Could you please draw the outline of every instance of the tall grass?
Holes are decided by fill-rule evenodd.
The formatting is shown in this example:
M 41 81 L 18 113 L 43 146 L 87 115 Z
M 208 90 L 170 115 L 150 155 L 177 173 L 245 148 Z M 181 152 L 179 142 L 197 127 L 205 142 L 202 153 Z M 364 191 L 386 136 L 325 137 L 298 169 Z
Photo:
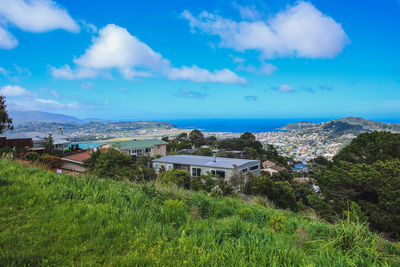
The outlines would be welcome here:
M 259 205 L 245 203 L 240 200 L 231 198 L 213 198 L 202 192 L 192 192 L 173 187 L 164 187 L 152 184 L 138 184 L 101 179 L 94 177 L 75 177 L 71 175 L 59 175 L 33 167 L 24 167 L 12 161 L 0 160 L 0 266 L 33 265 L 155 265 L 178 266 L 184 265 L 205 266 L 242 266 L 246 265 L 279 266 L 400 266 L 400 247 L 394 243 L 388 242 L 371 232 L 363 225 L 347 221 L 333 225 L 322 222 L 308 216 L 280 210 L 265 208 Z

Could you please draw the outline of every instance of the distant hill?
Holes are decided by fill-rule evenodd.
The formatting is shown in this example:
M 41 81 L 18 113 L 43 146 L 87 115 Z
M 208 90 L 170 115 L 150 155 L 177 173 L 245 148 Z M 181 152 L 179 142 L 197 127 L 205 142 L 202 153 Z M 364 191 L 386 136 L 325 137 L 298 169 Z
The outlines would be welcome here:
M 329 137 L 333 138 L 338 137 L 349 134 L 357 136 L 359 134 L 363 132 L 382 131 L 400 132 L 400 124 L 392 124 L 369 120 L 359 117 L 347 117 L 345 118 L 337 119 L 326 122 L 318 123 L 312 123 L 301 121 L 303 122 L 289 124 L 279 129 L 284 130 L 300 130 L 310 132 L 314 132 L 318 131 L 325 132 L 329 133 Z
M 75 117 L 62 114 L 53 113 L 38 111 L 9 111 L 10 116 L 13 120 L 14 125 L 18 125 L 23 124 L 31 122 L 46 122 L 67 123 L 80 123 L 84 122 L 80 119 Z
M 382 131 L 383 130 L 389 131 L 400 132 L 400 124 L 395 124 L 385 123 L 377 121 L 368 120 L 360 117 L 347 117 L 342 119 L 332 120 L 334 121 L 347 123 L 351 125 L 357 125 L 362 126 L 363 130 L 371 131 L 378 130 Z

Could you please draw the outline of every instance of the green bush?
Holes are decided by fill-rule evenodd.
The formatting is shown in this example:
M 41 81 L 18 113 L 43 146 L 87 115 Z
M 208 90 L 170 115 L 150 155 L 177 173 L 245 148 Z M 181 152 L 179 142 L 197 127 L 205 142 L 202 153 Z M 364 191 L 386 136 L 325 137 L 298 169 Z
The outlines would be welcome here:
M 267 174 L 262 174 L 259 176 L 250 176 L 245 186 L 245 193 L 267 196 L 271 200 L 275 203 L 277 207 L 282 208 L 289 208 L 293 210 L 297 210 L 297 204 L 296 199 L 295 192 L 292 186 L 286 181 L 275 181 Z
M 173 170 L 163 172 L 158 175 L 158 178 L 161 183 L 167 185 L 174 184 L 181 187 L 188 189 L 190 188 L 190 174 L 188 171 L 182 170 L 177 170 L 173 169 Z
M 11 148 L 6 146 L 7 147 L 0 148 L 0 157 L 1 157 L 5 154 L 9 154 L 12 150 Z
M 46 155 L 42 155 L 39 160 L 41 163 L 46 165 L 52 168 L 59 168 L 61 167 L 63 162 L 60 157 L 50 155 L 44 154 Z
M 221 189 L 217 184 L 216 186 L 215 186 L 211 189 L 210 196 L 215 197 L 223 197 L 223 195 L 224 195 L 222 190 Z
M 37 162 L 39 160 L 40 156 L 37 152 L 29 152 L 25 154 L 25 159 L 26 159 L 32 162 Z

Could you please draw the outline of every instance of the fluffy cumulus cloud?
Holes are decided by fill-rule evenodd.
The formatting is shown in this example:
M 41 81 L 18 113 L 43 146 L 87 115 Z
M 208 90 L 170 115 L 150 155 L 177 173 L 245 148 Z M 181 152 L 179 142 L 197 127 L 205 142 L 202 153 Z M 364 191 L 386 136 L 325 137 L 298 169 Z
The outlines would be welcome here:
M 98 36 L 92 40 L 93 42 L 83 55 L 73 60 L 76 66 L 73 70 L 68 64 L 59 68 L 51 67 L 51 71 L 54 77 L 59 78 L 70 79 L 93 78 L 103 73 L 112 69 L 116 69 L 124 78 L 129 80 L 139 78 L 148 77 L 154 74 L 161 74 L 172 80 L 189 80 L 199 82 L 234 83 L 241 84 L 245 84 L 245 79 L 238 76 L 230 70 L 226 69 L 211 71 L 194 66 L 190 67 L 184 66 L 180 68 L 173 67 L 167 59 L 163 58 L 161 54 L 155 51 L 136 37 L 131 35 L 126 29 L 113 24 L 110 24 L 99 30 Z
M 263 58 L 271 58 L 293 56 L 305 58 L 332 58 L 338 55 L 349 42 L 349 40 L 341 25 L 332 18 L 322 13 L 309 2 L 299 1 L 294 5 L 288 7 L 284 10 L 276 14 L 266 21 L 260 19 L 254 20 L 244 20 L 239 22 L 209 13 L 205 11 L 196 16 L 185 10 L 181 15 L 189 22 L 192 32 L 198 29 L 208 34 L 219 36 L 221 47 L 231 48 L 238 51 L 255 50 L 260 51 Z M 252 12 L 246 11 L 246 15 Z M 245 18 L 250 16 L 242 16 Z
M 121 70 L 128 69 L 135 67 L 145 67 L 155 70 L 168 65 L 168 61 L 162 58 L 160 54 L 155 52 L 148 46 L 135 37 L 130 34 L 126 29 L 113 24 L 110 24 L 100 30 L 98 37 L 94 39 L 93 43 L 80 58 L 73 60 L 77 65 L 88 68 L 98 69 L 111 68 L 115 67 Z
M 32 0 L 28 1 L 22 0 L 2 0 L 0 3 L 0 15 L 10 23 L 25 31 L 34 32 L 44 32 L 57 29 L 62 29 L 73 32 L 79 32 L 80 29 L 78 25 L 70 16 L 67 11 L 60 7 L 54 2 L 50 0 Z
M 8 97 L 22 96 L 26 96 L 30 95 L 30 92 L 27 90 L 17 85 L 6 85 L 0 89 L 0 95 L 2 95 Z
M 38 33 L 45 32 L 57 29 L 61 29 L 75 33 L 80 31 L 80 27 L 75 20 L 71 18 L 67 11 L 58 5 L 54 1 L 48 0 L 0 0 L 0 21 L 3 25 L 0 29 L 0 48 L 10 49 L 18 45 L 18 41 L 4 27 L 5 25 L 13 27 L 17 27 L 24 31 Z
M 0 25 L 0 48 L 3 49 L 11 49 L 17 46 L 18 44 L 18 42 L 16 38 L 10 33 L 2 27 Z

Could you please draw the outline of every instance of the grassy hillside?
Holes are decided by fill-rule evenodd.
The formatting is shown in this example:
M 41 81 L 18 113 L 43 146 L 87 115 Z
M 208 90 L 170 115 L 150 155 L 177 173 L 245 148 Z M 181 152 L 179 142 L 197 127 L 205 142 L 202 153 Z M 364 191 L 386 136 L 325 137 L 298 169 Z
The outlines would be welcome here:
M 82 178 L 69 175 L 58 175 L 33 167 L 23 167 L 15 162 L 0 160 L 0 265 L 96 265 L 100 264 L 115 265 L 161 265 L 178 266 L 186 264 L 204 266 L 212 265 L 227 266 L 259 265 L 266 266 L 353 266 L 400 265 L 400 247 L 396 244 L 387 242 L 370 232 L 367 227 L 346 222 L 332 225 L 304 216 L 289 212 L 265 208 L 259 205 L 245 203 L 240 200 L 231 198 L 218 199 L 199 193 L 173 188 L 161 188 L 150 185 L 140 185 L 88 177 Z

